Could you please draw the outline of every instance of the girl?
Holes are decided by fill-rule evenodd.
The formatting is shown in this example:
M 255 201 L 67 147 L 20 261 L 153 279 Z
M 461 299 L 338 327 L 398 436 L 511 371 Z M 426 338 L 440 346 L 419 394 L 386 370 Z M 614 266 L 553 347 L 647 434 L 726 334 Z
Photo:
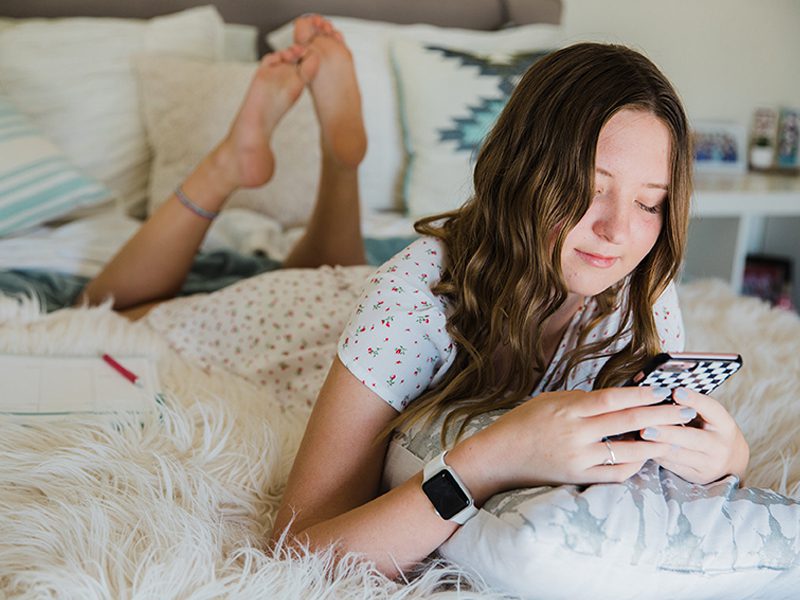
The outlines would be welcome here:
M 168 199 L 135 234 L 95 279 L 88 283 L 78 301 L 96 305 L 111 296 L 116 310 L 137 306 L 126 314 L 134 318 L 141 316 L 158 301 L 175 296 L 183 283 L 210 224 L 229 196 L 240 187 L 258 187 L 268 182 L 274 170 L 274 160 L 269 145 L 271 132 L 308 85 L 320 125 L 322 166 L 317 202 L 304 234 L 280 266 L 287 268 L 316 267 L 325 264 L 353 265 L 366 263 L 360 227 L 357 169 L 366 151 L 366 137 L 362 119 L 360 98 L 352 58 L 339 32 L 320 15 L 308 15 L 295 20 L 294 46 L 263 58 L 227 135 L 201 162 Z
M 654 64 L 635 51 L 615 45 L 578 44 L 550 54 L 531 67 L 521 80 L 480 151 L 474 172 L 474 197 L 459 210 L 419 221 L 415 228 L 424 236 L 380 268 L 369 284 L 339 342 L 338 352 L 311 416 L 273 529 L 275 539 L 286 532 L 300 543 L 363 553 L 390 577 L 428 556 L 474 513 L 469 498 L 478 506 L 495 493 L 520 487 L 624 481 L 650 459 L 692 482 L 706 483 L 731 473 L 742 475 L 750 458 L 747 444 L 732 417 L 713 399 L 683 388 L 672 393 L 676 404 L 659 404 L 670 392 L 659 388 L 619 388 L 653 353 L 683 348 L 682 326 L 673 283 L 683 255 L 691 189 L 692 154 L 686 116 L 676 93 Z M 461 438 L 423 473 L 455 473 L 438 487 L 420 473 L 383 495 L 378 488 L 390 430 L 447 413 L 445 428 L 499 407 L 507 411 L 489 426 L 469 438 Z M 637 430 L 643 439 L 611 440 L 611 436 Z M 703 428 L 681 427 L 699 414 L 704 422 Z

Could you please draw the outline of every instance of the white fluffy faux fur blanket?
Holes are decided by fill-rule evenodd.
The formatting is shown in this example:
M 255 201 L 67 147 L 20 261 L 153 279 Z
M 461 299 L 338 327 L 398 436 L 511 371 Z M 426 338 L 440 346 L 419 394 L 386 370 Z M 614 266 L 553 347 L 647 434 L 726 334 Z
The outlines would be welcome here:
M 400 598 L 500 597 L 453 567 L 434 562 L 409 582 L 391 582 L 355 559 L 331 568 L 328 556 L 266 551 L 263 546 L 308 413 L 308 404 L 229 371 L 204 365 L 193 356 L 178 353 L 148 322 L 130 323 L 105 307 L 40 314 L 35 304 L 3 299 L 0 303 L 0 352 L 94 354 L 101 348 L 112 353 L 145 354 L 158 358 L 159 374 L 169 402 L 163 414 L 118 430 L 90 418 L 30 426 L 0 423 L 0 598 L 54 597 L 75 598 Z M 752 460 L 746 483 L 800 495 L 800 354 L 800 318 L 770 309 L 758 301 L 734 296 L 720 283 L 704 282 L 683 286 L 681 294 L 690 350 L 740 351 L 746 367 L 719 394 L 738 419 L 752 447 Z M 328 338 L 320 343 L 333 358 L 334 347 Z M 348 280 L 353 295 L 358 294 L 357 276 Z M 280 276 L 270 275 L 269 285 L 280 285 Z

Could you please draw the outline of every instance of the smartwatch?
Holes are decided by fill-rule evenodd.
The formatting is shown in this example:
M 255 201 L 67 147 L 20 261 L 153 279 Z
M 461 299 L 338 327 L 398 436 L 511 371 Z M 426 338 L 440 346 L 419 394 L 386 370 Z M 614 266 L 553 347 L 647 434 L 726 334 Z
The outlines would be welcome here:
M 478 509 L 475 505 L 472 495 L 453 469 L 446 464 L 445 460 L 446 450 L 424 465 L 422 489 L 432 504 L 437 514 L 443 519 L 462 525 L 478 513 Z

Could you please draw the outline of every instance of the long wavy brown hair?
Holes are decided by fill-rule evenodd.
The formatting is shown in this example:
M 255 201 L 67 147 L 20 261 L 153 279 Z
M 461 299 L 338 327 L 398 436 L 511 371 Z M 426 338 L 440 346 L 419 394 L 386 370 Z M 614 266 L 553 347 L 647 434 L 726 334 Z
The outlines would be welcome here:
M 652 311 L 655 302 L 678 272 L 683 256 L 691 197 L 692 148 L 686 116 L 676 91 L 657 67 L 640 53 L 619 45 L 580 43 L 549 54 L 528 68 L 479 151 L 474 171 L 474 196 L 458 210 L 425 218 L 415 224 L 416 232 L 441 239 L 446 249 L 442 278 L 432 290 L 449 300 L 448 331 L 459 351 L 443 379 L 409 406 L 386 429 L 404 428 L 423 418 L 436 418 L 447 412 L 441 437 L 454 421 L 463 417 L 457 437 L 471 418 L 494 409 L 511 408 L 528 397 L 546 368 L 542 332 L 546 323 L 568 297 L 560 260 L 564 239 L 588 210 L 593 195 L 596 145 L 602 127 L 617 112 L 625 108 L 646 111 L 658 117 L 671 132 L 671 170 L 662 228 L 654 247 L 628 277 L 595 297 L 599 310 L 594 321 L 582 333 L 577 348 L 564 356 L 565 375 L 583 361 L 610 353 L 606 350 L 623 335 L 631 334 L 630 342 L 608 359 L 594 382 L 595 389 L 618 385 L 635 373 L 648 358 L 661 350 Z M 585 343 L 589 330 L 618 307 L 622 309 L 621 329 L 601 341 Z M 511 363 L 499 377 L 493 357 L 502 346 L 509 351 Z

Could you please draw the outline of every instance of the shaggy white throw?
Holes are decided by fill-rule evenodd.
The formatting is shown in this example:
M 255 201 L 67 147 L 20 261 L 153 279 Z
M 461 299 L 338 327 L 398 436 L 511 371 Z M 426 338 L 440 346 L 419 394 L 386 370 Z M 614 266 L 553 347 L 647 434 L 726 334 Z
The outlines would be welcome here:
M 266 551 L 264 545 L 308 412 L 307 402 L 280 397 L 236 374 L 218 369 L 208 370 L 170 348 L 165 338 L 143 322 L 131 323 L 105 308 L 67 310 L 42 316 L 35 305 L 0 299 L 0 352 L 93 355 L 101 348 L 112 353 L 155 356 L 169 405 L 162 413 L 118 429 L 91 418 L 28 426 L 0 423 L 0 598 L 386 598 L 501 597 L 451 566 L 433 562 L 408 582 L 391 582 L 360 561 L 347 559 L 333 569 L 328 556 Z M 759 301 L 733 296 L 722 283 L 704 282 L 686 285 L 680 291 L 690 350 L 740 351 L 746 367 L 718 394 L 737 419 L 751 445 L 752 459 L 745 483 L 800 495 L 800 352 L 800 319 L 795 315 L 770 309 Z

